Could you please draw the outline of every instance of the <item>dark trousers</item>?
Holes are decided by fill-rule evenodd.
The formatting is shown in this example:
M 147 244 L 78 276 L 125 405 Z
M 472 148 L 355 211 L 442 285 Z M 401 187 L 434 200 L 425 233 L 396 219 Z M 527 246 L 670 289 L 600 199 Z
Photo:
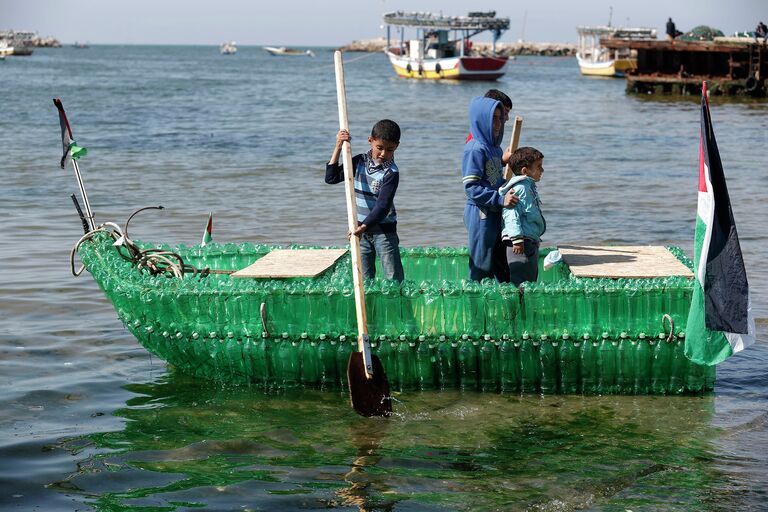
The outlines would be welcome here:
M 506 255 L 510 277 L 510 281 L 517 286 L 526 281 L 535 282 L 538 277 L 539 241 L 524 239 L 524 249 L 523 254 L 517 254 L 513 252 L 511 244 L 506 247 Z

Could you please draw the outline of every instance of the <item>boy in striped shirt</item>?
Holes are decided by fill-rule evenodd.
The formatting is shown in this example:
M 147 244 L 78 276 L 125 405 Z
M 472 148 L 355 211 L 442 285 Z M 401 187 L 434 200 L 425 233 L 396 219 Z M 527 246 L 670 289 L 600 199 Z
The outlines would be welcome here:
M 400 281 L 404 279 L 402 262 L 400 257 L 399 240 L 396 230 L 397 222 L 396 210 L 393 201 L 399 182 L 399 171 L 394 161 L 394 153 L 400 142 L 400 127 L 393 121 L 385 119 L 375 123 L 368 139 L 370 151 L 354 156 L 352 160 L 355 193 L 358 221 L 358 227 L 347 235 L 360 237 L 360 246 L 364 278 L 375 278 L 375 257 L 379 255 L 385 278 Z M 337 135 L 336 144 L 330 159 L 326 166 L 325 183 L 336 184 L 344 181 L 344 173 L 342 164 L 338 162 L 343 142 L 351 142 L 350 134 L 345 130 L 340 130 Z

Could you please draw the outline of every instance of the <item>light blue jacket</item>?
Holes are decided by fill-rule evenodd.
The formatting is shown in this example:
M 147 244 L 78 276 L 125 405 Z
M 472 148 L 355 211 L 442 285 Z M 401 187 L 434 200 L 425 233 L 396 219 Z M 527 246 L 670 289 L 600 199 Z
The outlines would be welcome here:
M 546 229 L 546 223 L 540 207 L 540 201 L 535 181 L 527 176 L 515 176 L 499 189 L 499 195 L 503 197 L 511 188 L 519 199 L 518 204 L 513 208 L 505 208 L 502 213 L 503 226 L 502 231 L 502 240 L 518 241 L 527 238 L 540 241 Z

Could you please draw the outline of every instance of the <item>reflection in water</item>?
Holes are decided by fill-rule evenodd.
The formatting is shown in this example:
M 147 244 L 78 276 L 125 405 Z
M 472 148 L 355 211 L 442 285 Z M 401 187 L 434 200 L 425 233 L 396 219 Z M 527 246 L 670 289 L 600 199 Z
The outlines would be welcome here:
M 568 510 L 590 507 L 695 507 L 730 487 L 725 476 L 714 467 L 711 441 L 719 434 L 711 425 L 715 397 L 650 397 L 512 396 L 454 392 L 408 393 L 408 408 L 398 403 L 393 419 L 364 419 L 353 413 L 344 394 L 301 390 L 269 395 L 250 389 L 215 389 L 173 374 L 157 382 L 128 386 L 137 395 L 115 413 L 125 419 L 124 430 L 68 439 L 61 446 L 83 457 L 75 473 L 49 487 L 80 497 L 98 510 L 156 507 L 181 508 L 195 506 L 229 509 L 311 509 L 344 508 L 363 511 L 399 509 L 409 503 L 418 510 L 525 508 Z

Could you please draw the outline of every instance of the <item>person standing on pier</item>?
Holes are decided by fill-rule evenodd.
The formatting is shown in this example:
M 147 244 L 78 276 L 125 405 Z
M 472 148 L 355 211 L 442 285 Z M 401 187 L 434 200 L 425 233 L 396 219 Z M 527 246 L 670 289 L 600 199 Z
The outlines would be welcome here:
M 758 42 L 758 39 L 762 36 L 764 45 L 768 39 L 768 28 L 761 20 L 757 26 L 755 32 L 755 42 Z
M 666 27 L 666 34 L 667 40 L 672 40 L 676 38 L 677 34 L 676 26 L 671 17 L 667 20 Z

